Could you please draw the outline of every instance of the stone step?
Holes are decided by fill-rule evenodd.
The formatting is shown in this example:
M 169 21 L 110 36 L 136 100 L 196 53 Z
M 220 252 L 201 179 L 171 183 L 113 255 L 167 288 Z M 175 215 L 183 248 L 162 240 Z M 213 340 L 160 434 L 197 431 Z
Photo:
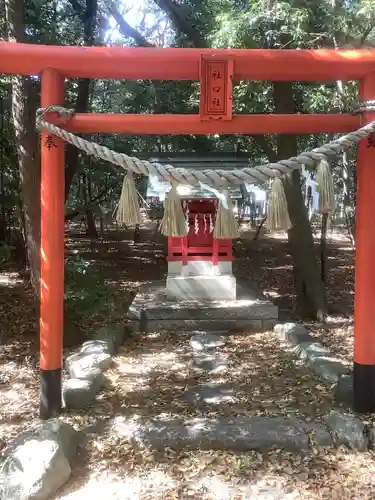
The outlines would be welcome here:
M 240 451 L 257 450 L 262 452 L 277 448 L 286 451 L 308 451 L 312 446 L 338 446 L 343 445 L 355 450 L 364 451 L 372 445 L 363 422 L 353 415 L 333 410 L 319 422 L 307 422 L 294 417 L 274 416 L 240 416 L 209 418 L 205 416 L 187 419 L 181 417 L 170 418 L 158 417 L 149 419 L 129 419 L 129 417 L 115 417 L 112 421 L 109 431 L 135 446 L 151 448 L 164 451 L 168 447 L 177 450 L 227 450 Z
M 250 288 L 249 283 L 237 280 L 237 299 L 232 301 L 187 301 L 173 302 L 167 300 L 165 281 L 141 287 L 129 309 L 128 316 L 135 331 L 150 332 L 161 330 L 174 331 L 205 330 L 209 331 L 241 329 L 258 331 L 271 329 L 276 324 L 278 317 L 278 308 L 264 296 Z
M 247 305 L 239 303 L 231 305 L 226 304 L 201 302 L 193 303 L 155 303 L 146 308 L 141 308 L 137 300 L 128 310 L 134 319 L 141 319 L 142 314 L 149 320 L 182 320 L 191 319 L 200 320 L 211 319 L 222 320 L 224 317 L 229 320 L 244 319 L 273 319 L 277 320 L 277 307 L 269 302 L 257 301 Z
M 144 321 L 140 320 L 134 320 L 130 321 L 131 328 L 136 332 L 150 333 L 160 331 L 162 330 L 171 333 L 178 333 L 182 331 L 186 332 L 187 331 L 197 329 L 203 329 L 208 332 L 212 333 L 218 331 L 218 328 L 223 328 L 227 334 L 232 330 L 236 330 L 250 332 L 258 332 L 272 330 L 273 326 L 276 324 L 277 320 L 265 319 L 267 320 L 251 319 L 239 319 L 227 320 L 219 319 L 215 320 L 199 319 L 162 320 L 153 319 Z

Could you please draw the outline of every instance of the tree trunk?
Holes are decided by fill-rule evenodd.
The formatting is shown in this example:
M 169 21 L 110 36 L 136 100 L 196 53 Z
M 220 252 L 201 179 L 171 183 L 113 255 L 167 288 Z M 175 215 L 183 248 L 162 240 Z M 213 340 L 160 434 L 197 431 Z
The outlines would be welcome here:
M 324 319 L 327 314 L 324 285 L 320 278 L 315 252 L 314 242 L 306 208 L 301 190 L 301 181 L 299 169 L 283 178 L 284 187 L 288 205 L 288 210 L 293 227 L 288 232 L 289 247 L 293 262 L 297 311 L 302 317 Z M 276 82 L 274 85 L 275 113 L 295 113 L 295 106 L 293 96 L 293 84 L 289 82 Z M 279 135 L 278 140 L 278 158 L 283 159 L 296 156 L 297 152 L 297 135 Z
M 13 78 L 12 91 L 12 112 L 17 148 L 21 190 L 23 215 L 25 225 L 27 253 L 31 276 L 31 282 L 36 294 L 39 296 L 40 272 L 40 163 L 39 150 L 37 146 L 37 136 L 35 128 L 36 96 L 31 79 L 17 76 Z M 8 29 L 8 38 L 10 42 L 22 42 L 24 38 L 24 2 L 20 0 L 6 0 L 5 4 Z

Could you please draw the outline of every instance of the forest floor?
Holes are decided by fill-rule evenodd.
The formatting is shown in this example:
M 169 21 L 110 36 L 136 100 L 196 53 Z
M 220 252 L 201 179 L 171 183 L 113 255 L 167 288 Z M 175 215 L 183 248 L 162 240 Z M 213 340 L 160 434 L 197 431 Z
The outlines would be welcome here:
M 92 434 L 85 453 L 70 482 L 56 500 L 83 500 L 91 496 L 109 499 L 236 499 L 336 499 L 373 498 L 375 489 L 375 463 L 372 454 L 351 452 L 346 449 L 319 449 L 303 455 L 286 453 L 279 450 L 264 454 L 254 452 L 242 453 L 210 451 L 176 452 L 168 448 L 161 454 L 147 449 L 137 450 L 120 440 L 114 429 Z M 230 360 L 230 368 L 226 375 L 204 378 L 234 385 L 241 391 L 235 403 L 218 404 L 203 411 L 185 402 L 183 394 L 198 382 L 189 365 L 189 344 L 184 336 L 157 332 L 126 341 L 115 361 L 115 366 L 108 373 L 108 385 L 90 411 L 67 414 L 63 418 L 80 426 L 96 426 L 108 417 L 150 417 L 163 413 L 193 417 L 199 415 L 300 415 L 307 419 L 318 420 L 333 404 L 330 393 L 302 364 L 280 349 L 280 343 L 271 332 L 232 335 L 223 350 Z M 112 233 L 109 241 L 92 243 L 81 234 L 70 232 L 66 239 L 67 254 L 73 255 L 67 289 L 68 345 L 72 345 L 95 328 L 119 319 L 118 310 L 97 307 L 101 300 L 123 304 L 124 315 L 132 293 L 140 284 L 162 278 L 166 271 L 164 244 L 154 241 L 149 228 L 141 231 L 139 242 L 133 245 L 131 233 Z M 38 319 L 31 289 L 15 268 L 10 267 L 0 274 L 0 444 L 3 448 L 32 421 L 37 419 L 38 399 Z M 353 300 L 354 280 L 353 251 L 344 234 L 337 232 L 329 234 L 327 295 L 333 311 L 325 325 L 314 322 L 307 324 L 310 332 L 340 358 L 351 362 L 353 346 Z M 272 238 L 266 235 L 254 242 L 252 231 L 245 231 L 244 238 L 235 244 L 235 274 L 258 282 L 262 291 L 279 306 L 281 319 L 295 320 L 291 262 L 285 238 Z M 257 496 L 260 490 L 266 496 Z

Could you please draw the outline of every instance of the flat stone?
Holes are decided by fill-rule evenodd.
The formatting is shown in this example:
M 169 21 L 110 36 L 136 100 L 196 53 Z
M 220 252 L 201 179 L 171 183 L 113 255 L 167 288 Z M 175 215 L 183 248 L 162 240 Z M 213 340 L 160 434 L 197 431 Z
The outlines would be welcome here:
M 340 377 L 337 382 L 334 389 L 334 396 L 337 401 L 349 405 L 351 405 L 353 401 L 353 374 L 345 374 Z
M 190 345 L 194 351 L 199 351 L 208 350 L 216 348 L 222 347 L 226 344 L 226 340 L 224 336 L 213 334 L 215 333 L 208 333 L 204 332 L 198 333 L 197 331 L 190 339 Z
M 98 380 L 92 379 L 92 380 L 73 378 L 71 378 L 64 382 L 62 391 L 64 404 L 67 409 L 83 409 L 90 405 L 94 400 L 97 394 L 100 392 L 101 386 Z
M 71 461 L 75 458 L 77 451 L 78 434 L 73 427 L 56 420 L 41 424 L 26 432 L 14 441 L 4 458 L 1 469 L 0 482 L 0 496 L 2 500 L 14 500 L 18 499 L 33 500 L 48 500 L 62 486 L 67 482 L 71 474 Z
M 215 374 L 225 372 L 228 368 L 228 361 L 227 356 L 220 353 L 215 354 L 207 354 L 195 355 L 192 362 L 192 366 L 194 370 L 199 371 L 206 372 L 211 374 Z
M 314 342 L 314 340 L 308 332 L 308 330 L 302 325 L 295 323 L 285 323 L 283 324 L 278 324 L 274 326 L 274 331 L 281 339 L 289 342 L 294 345 L 297 345 L 303 342 Z
M 109 368 L 112 363 L 112 358 L 110 354 L 104 352 L 100 353 L 87 353 L 78 352 L 71 355 L 67 358 L 65 363 L 68 372 L 71 378 L 85 378 L 82 374 L 93 368 L 98 368 L 101 370 L 105 370 Z
M 272 417 L 237 417 L 231 418 L 209 419 L 203 417 L 184 421 L 177 419 L 168 420 L 164 419 L 154 419 L 147 422 L 131 421 L 116 419 L 112 426 L 113 432 L 134 445 L 150 447 L 155 449 L 164 450 L 167 446 L 178 450 L 185 449 L 246 451 L 251 450 L 267 451 L 274 448 L 278 448 L 290 451 L 308 450 L 310 445 L 308 436 L 303 423 L 294 418 Z
M 317 357 L 312 360 L 309 365 L 317 375 L 319 377 L 328 383 L 335 384 L 344 374 L 348 373 L 349 369 L 347 365 L 341 361 L 335 358 L 327 357 Z
M 231 384 L 224 384 L 208 383 L 199 385 L 188 390 L 184 394 L 186 400 L 192 403 L 197 404 L 218 404 L 236 402 L 235 390 Z
M 368 438 L 365 434 L 365 424 L 358 418 L 351 414 L 332 410 L 326 418 L 326 424 L 332 434 L 334 441 L 337 445 L 345 445 L 354 450 L 365 451 L 368 447 Z

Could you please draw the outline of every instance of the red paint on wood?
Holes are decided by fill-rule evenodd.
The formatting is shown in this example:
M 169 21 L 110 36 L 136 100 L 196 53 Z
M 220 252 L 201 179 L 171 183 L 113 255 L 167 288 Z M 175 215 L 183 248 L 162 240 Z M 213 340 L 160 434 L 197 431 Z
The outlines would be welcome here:
M 293 134 L 326 133 L 347 133 L 360 127 L 360 116 L 349 114 L 312 114 L 286 115 L 282 114 L 270 115 L 255 114 L 251 115 L 234 115 L 231 120 L 206 120 L 202 121 L 200 115 L 148 114 L 78 114 L 67 122 L 57 119 L 55 115 L 49 115 L 48 120 L 74 133 L 135 134 L 231 134 L 279 134 L 284 133 Z
M 55 370 L 62 367 L 63 326 L 64 278 L 64 144 L 62 140 L 43 131 L 41 139 L 41 271 L 40 298 L 40 369 L 45 370 Z M 55 70 L 47 70 L 42 74 L 41 83 L 41 105 L 45 107 L 63 102 L 63 79 Z
M 213 232 L 210 226 L 210 215 L 214 226 L 219 201 L 215 198 L 197 198 L 182 201 L 182 205 L 185 213 L 189 219 L 189 231 L 186 237 L 168 237 L 168 261 L 180 261 L 185 265 L 190 261 L 198 261 L 196 260 L 210 261 L 214 264 L 218 264 L 219 261 L 233 261 L 232 248 L 232 240 L 228 239 L 223 239 L 217 240 L 213 238 Z M 196 219 L 198 223 L 198 231 L 196 230 L 195 223 Z
M 358 152 L 357 169 L 356 235 L 356 260 L 355 283 L 355 324 L 354 347 L 354 362 L 363 365 L 375 365 L 375 309 L 374 305 L 375 295 L 375 220 L 373 206 L 375 198 L 375 171 L 374 167 L 375 153 L 375 146 L 370 137 L 360 141 Z M 375 100 L 375 73 L 362 80 L 360 88 L 360 96 L 362 100 Z M 375 120 L 375 112 L 364 113 L 364 124 Z
M 358 80 L 372 72 L 375 64 L 375 49 L 353 50 L 294 50 L 248 49 L 142 48 L 112 47 L 88 47 L 40 45 L 0 42 L 0 72 L 11 74 L 36 75 L 49 68 L 54 68 L 66 77 L 128 79 L 181 80 L 199 80 L 199 66 L 202 55 L 234 59 L 234 80 L 315 81 Z

